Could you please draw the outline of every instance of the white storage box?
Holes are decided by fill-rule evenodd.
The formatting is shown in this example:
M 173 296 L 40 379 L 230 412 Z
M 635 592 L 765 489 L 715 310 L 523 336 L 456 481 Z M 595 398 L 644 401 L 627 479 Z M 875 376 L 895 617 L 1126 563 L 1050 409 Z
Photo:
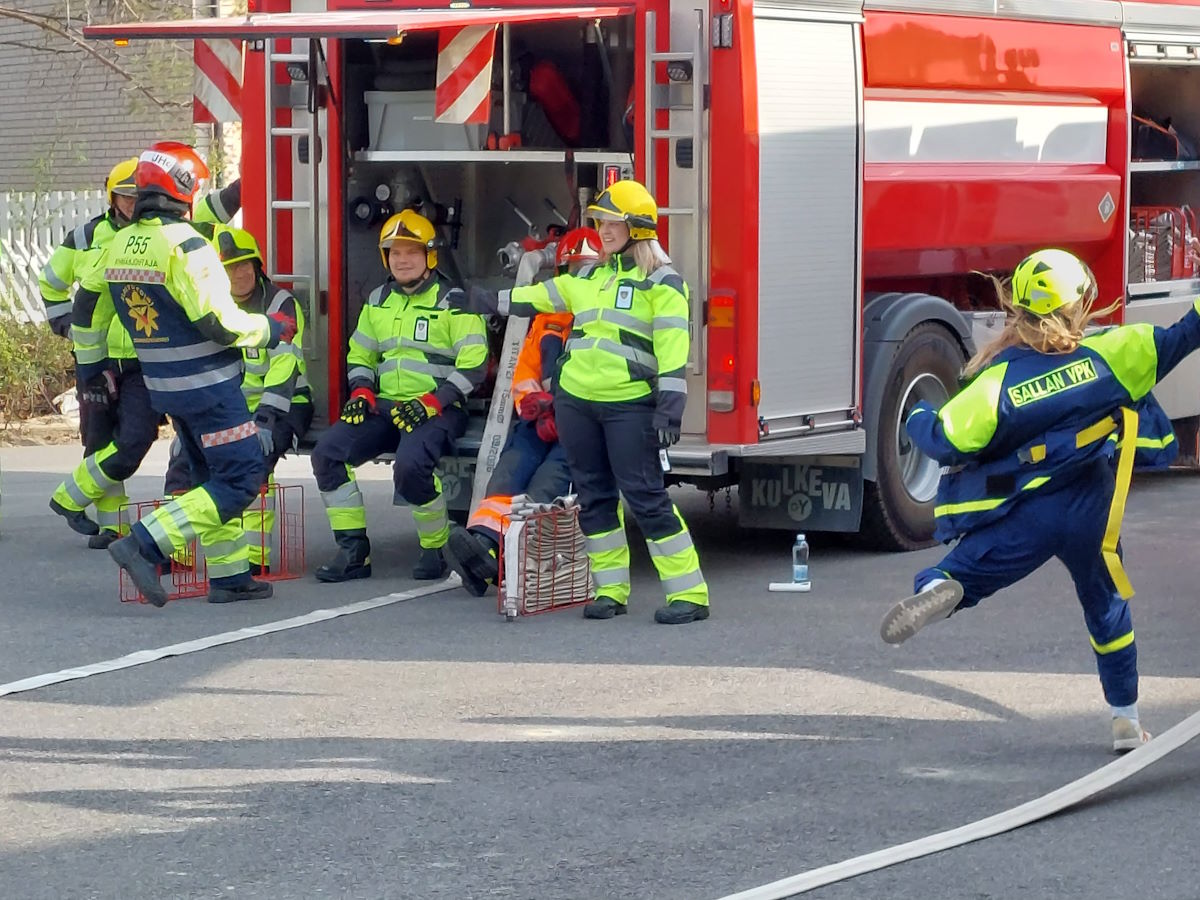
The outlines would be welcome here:
M 439 123 L 435 121 L 435 95 L 433 91 L 386 92 L 381 91 L 368 91 L 363 94 L 367 103 L 370 140 L 369 149 L 373 151 L 398 151 L 477 150 L 482 148 L 486 139 L 486 126 Z

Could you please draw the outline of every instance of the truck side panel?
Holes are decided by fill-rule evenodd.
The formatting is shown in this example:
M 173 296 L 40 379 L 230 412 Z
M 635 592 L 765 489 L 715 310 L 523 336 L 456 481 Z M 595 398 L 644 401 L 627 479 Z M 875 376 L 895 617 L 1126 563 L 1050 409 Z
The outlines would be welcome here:
M 755 38 L 757 48 L 760 182 L 759 253 L 759 379 L 763 391 L 759 411 L 774 433 L 805 428 L 810 416 L 817 425 L 845 423 L 858 403 L 859 340 L 858 335 L 858 203 L 860 171 L 860 87 L 857 24 L 777 18 L 771 10 L 757 12 Z
M 1038 245 L 1057 244 L 1077 250 L 1094 266 L 1105 297 L 1118 297 L 1124 290 L 1125 177 L 1127 153 L 1126 81 L 1122 36 L 1116 28 L 969 17 L 868 13 L 864 26 L 866 81 L 866 142 L 864 267 L 869 289 L 901 288 L 900 280 L 966 274 L 975 269 L 1005 270 Z

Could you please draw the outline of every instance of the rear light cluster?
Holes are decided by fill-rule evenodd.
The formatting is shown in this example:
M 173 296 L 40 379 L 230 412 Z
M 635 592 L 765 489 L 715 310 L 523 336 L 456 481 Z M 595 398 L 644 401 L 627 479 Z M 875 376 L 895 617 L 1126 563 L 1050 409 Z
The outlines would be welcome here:
M 707 320 L 708 330 L 708 405 L 710 410 L 717 412 L 729 412 L 734 410 L 736 404 L 737 366 L 736 352 L 735 297 L 732 292 L 714 293 L 709 299 Z

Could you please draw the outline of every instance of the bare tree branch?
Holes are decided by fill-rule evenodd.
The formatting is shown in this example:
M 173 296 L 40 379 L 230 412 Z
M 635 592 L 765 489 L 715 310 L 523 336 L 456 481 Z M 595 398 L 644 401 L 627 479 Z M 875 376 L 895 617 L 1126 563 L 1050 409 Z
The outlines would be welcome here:
M 0 18 L 8 18 L 28 24 L 47 33 L 63 39 L 93 58 L 129 82 L 134 89 L 160 108 L 181 108 L 187 104 L 159 99 L 130 72 L 119 64 L 102 54 L 84 39 L 60 25 L 51 17 L 23 12 L 6 6 L 0 6 Z

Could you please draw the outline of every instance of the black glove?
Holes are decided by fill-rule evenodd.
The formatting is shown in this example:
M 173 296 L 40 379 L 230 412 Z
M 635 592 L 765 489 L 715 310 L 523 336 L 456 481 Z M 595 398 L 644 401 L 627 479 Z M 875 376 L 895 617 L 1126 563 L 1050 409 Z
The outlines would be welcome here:
M 660 448 L 668 448 L 678 442 L 681 436 L 681 426 L 678 424 L 670 424 L 666 426 L 656 428 L 657 437 Z
M 373 391 L 367 388 L 358 388 L 351 392 L 350 398 L 343 408 L 340 418 L 342 422 L 353 425 L 358 425 L 365 421 L 368 414 L 374 414 L 378 411 L 376 397 Z
M 465 292 L 456 290 L 448 292 L 444 298 L 448 306 L 461 311 L 483 315 L 495 315 L 498 311 L 498 298 L 496 293 L 471 283 Z
M 71 336 L 72 316 L 68 314 L 49 320 L 48 324 L 54 334 L 60 337 L 69 339 Z
M 106 370 L 89 379 L 80 394 L 80 402 L 108 408 L 118 398 L 118 391 L 115 376 L 112 371 Z
M 410 433 L 433 416 L 440 413 L 440 406 L 432 394 L 427 394 L 422 397 L 398 403 L 392 408 L 391 415 L 394 425 L 401 430 Z
M 682 420 L 686 399 L 686 395 L 680 392 L 672 391 L 662 391 L 659 395 L 652 422 L 660 448 L 667 448 L 680 441 Z

